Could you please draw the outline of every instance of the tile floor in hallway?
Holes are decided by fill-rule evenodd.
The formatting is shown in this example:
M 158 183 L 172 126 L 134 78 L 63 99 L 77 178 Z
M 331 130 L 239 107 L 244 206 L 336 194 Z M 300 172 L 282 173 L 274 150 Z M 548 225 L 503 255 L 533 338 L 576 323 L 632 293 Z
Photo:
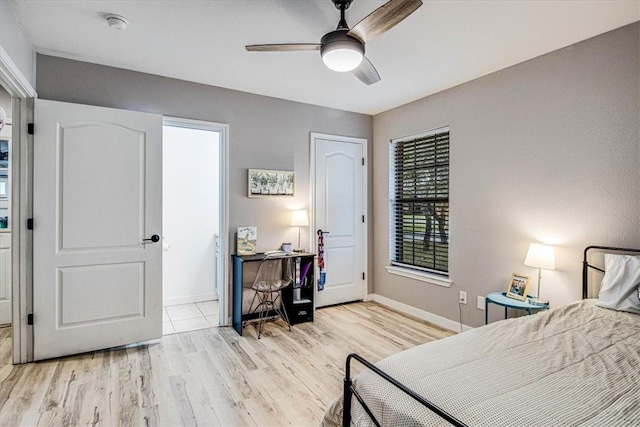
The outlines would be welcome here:
M 209 301 L 169 306 L 165 306 L 163 310 L 163 333 L 164 335 L 201 329 L 218 326 L 219 322 L 219 309 L 218 300 L 213 301 Z

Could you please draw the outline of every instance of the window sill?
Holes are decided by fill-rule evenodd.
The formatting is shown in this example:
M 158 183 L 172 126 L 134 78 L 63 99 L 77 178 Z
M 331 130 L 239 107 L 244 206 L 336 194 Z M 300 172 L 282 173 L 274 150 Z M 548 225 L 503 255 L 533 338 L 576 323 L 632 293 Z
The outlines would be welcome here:
M 388 273 L 417 280 L 435 285 L 450 288 L 453 282 L 449 278 L 442 276 L 425 272 L 423 272 L 395 266 L 385 266 Z

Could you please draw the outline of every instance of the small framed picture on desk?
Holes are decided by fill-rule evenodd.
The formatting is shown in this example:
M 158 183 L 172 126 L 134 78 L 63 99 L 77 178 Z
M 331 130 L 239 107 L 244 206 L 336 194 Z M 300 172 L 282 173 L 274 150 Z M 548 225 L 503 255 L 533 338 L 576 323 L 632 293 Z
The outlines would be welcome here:
M 530 277 L 513 273 L 511 277 L 508 289 L 507 288 L 506 296 L 510 298 L 516 299 L 521 301 L 525 301 L 527 297 L 527 292 L 529 285 Z
M 253 226 L 243 226 L 237 228 L 236 243 L 236 253 L 239 255 L 251 255 L 256 254 L 257 238 L 257 227 Z

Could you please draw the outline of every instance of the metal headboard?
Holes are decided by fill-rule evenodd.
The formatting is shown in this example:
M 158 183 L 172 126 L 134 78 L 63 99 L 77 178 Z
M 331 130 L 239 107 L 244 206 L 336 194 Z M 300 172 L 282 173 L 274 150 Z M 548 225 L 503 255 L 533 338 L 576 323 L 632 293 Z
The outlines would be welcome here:
M 604 252 L 613 252 L 636 253 L 640 253 L 640 249 L 628 248 L 613 247 L 601 246 L 588 246 L 584 251 L 583 266 L 582 281 L 583 279 L 582 288 L 582 298 L 585 299 L 589 297 L 588 293 L 589 289 L 588 276 L 589 268 L 604 273 L 605 270 L 596 266 L 589 264 L 588 259 L 588 252 L 591 250 L 596 250 Z

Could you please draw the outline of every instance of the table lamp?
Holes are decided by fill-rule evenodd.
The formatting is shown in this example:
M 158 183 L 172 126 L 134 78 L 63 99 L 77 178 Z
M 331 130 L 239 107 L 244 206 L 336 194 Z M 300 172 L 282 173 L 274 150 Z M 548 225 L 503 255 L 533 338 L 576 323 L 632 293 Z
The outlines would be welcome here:
M 294 210 L 292 213 L 292 220 L 291 225 L 298 227 L 298 246 L 295 252 L 304 252 L 304 250 L 300 249 L 301 243 L 301 227 L 305 227 L 309 225 L 308 215 L 306 210 Z
M 555 270 L 555 247 L 535 242 L 530 244 L 524 263 L 527 266 L 538 268 L 538 285 L 536 298 L 530 298 L 529 302 L 534 305 L 547 305 L 549 301 L 540 297 L 541 269 L 551 270 Z

